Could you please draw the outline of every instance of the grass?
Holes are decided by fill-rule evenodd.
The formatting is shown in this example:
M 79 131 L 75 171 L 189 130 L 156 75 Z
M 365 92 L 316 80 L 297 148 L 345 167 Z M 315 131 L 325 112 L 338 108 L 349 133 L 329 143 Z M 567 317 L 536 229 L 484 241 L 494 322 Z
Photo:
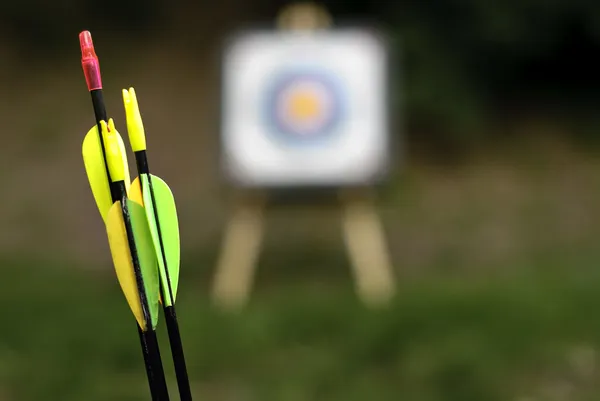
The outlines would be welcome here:
M 531 159 L 529 150 L 523 152 L 526 164 L 490 159 L 464 169 L 426 168 L 412 169 L 381 199 L 382 214 L 394 260 L 399 264 L 399 295 L 387 310 L 369 311 L 359 304 L 351 290 L 345 256 L 339 253 L 339 222 L 331 211 L 309 219 L 302 214 L 272 216 L 257 280 L 259 287 L 246 311 L 227 315 L 211 308 L 206 295 L 208 272 L 202 266 L 213 267 L 219 234 L 210 231 L 221 224 L 221 210 L 201 196 L 179 175 L 170 176 L 181 210 L 182 234 L 187 248 L 201 244 L 209 251 L 185 255 L 177 309 L 196 401 L 395 401 L 596 400 L 599 393 L 597 362 L 600 339 L 600 320 L 595 316 L 600 304 L 599 239 L 600 163 L 593 158 L 563 156 L 548 160 Z M 98 253 L 108 260 L 105 237 L 84 180 L 80 182 L 80 195 L 41 204 L 31 201 L 46 191 L 42 184 L 23 188 L 18 175 L 9 176 L 20 191 L 8 188 L 6 227 L 2 250 L 30 249 L 30 254 L 46 256 L 38 261 L 22 255 L 1 257 L 0 301 L 3 306 L 0 335 L 0 401 L 133 401 L 150 399 L 132 317 L 110 266 L 62 265 L 51 260 L 94 260 Z M 173 400 L 177 400 L 176 389 L 163 325 L 159 329 Z M 72 171 L 73 162 L 65 161 L 56 171 Z M 54 222 L 50 237 L 39 221 Z M 21 170 L 24 176 L 41 176 L 39 170 Z M 46 170 L 46 164 L 31 164 Z M 89 246 L 99 240 L 103 246 Z M 87 201 L 89 209 L 79 209 Z
M 368 311 L 357 302 L 349 287 L 338 283 L 325 289 L 296 282 L 283 284 L 283 288 L 269 287 L 260 291 L 246 310 L 232 315 L 212 309 L 201 290 L 202 274 L 194 272 L 183 281 L 177 308 L 196 400 L 327 401 L 397 400 L 428 401 L 440 400 L 477 401 L 507 400 L 527 396 L 542 400 L 550 399 L 589 400 L 598 392 L 595 354 L 600 344 L 600 322 L 595 313 L 600 307 L 600 294 L 597 290 L 600 276 L 594 269 L 596 254 L 582 255 L 569 270 L 548 265 L 548 269 L 522 268 L 519 273 L 476 279 L 446 276 L 414 278 L 401 283 L 398 299 L 386 310 Z M 29 262 L 11 263 L 5 260 L 0 296 L 4 308 L 0 338 L 0 399 L 10 401 L 148 400 L 148 392 L 133 320 L 111 271 L 94 271 Z M 172 399 L 178 399 L 163 328 L 160 333 L 164 360 L 172 387 Z

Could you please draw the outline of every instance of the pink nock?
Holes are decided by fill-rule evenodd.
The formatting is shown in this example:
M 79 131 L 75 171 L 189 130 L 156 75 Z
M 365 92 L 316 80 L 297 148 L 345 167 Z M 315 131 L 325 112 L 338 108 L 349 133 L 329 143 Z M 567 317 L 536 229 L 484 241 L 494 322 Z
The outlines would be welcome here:
M 89 31 L 84 31 L 79 34 L 80 45 L 82 54 L 82 65 L 87 85 L 89 91 L 102 89 L 102 83 L 100 71 L 99 61 L 94 49 L 94 47 L 91 35 Z

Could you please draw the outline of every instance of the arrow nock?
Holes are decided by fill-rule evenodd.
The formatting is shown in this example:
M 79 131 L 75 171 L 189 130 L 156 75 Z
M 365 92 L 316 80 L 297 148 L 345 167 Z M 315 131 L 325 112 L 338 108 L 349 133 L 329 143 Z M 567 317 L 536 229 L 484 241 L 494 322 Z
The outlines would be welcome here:
M 81 62 L 85 77 L 87 86 L 89 91 L 102 89 L 102 82 L 98 57 L 95 52 L 94 46 L 91 35 L 89 31 L 84 31 L 79 34 L 80 45 L 82 56 Z

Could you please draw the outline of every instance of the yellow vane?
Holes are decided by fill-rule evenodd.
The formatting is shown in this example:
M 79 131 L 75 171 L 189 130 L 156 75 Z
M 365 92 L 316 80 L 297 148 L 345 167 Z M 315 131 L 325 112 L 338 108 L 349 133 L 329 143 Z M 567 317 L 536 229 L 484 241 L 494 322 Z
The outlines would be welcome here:
M 128 244 L 127 235 L 123 218 L 122 208 L 120 202 L 115 202 L 108 212 L 106 220 L 107 231 L 110 248 L 118 280 L 128 303 L 138 323 L 144 332 L 147 329 L 140 300 L 131 254 Z
M 123 97 L 126 115 L 127 124 L 127 128 L 131 146 L 134 152 L 146 150 L 146 145 L 145 132 L 134 88 L 130 88 L 129 91 L 123 89 Z
M 94 126 L 88 131 L 83 142 L 82 149 L 82 154 L 86 172 L 91 189 L 98 208 L 103 220 L 106 220 L 106 215 L 113 203 L 106 171 L 106 164 L 104 160 L 100 138 L 98 134 L 98 127 Z M 123 141 L 120 135 L 117 135 L 123 165 L 127 167 L 127 158 Z M 125 180 L 126 188 L 129 192 L 130 183 L 129 170 L 125 169 Z
M 113 119 L 110 118 L 107 126 L 106 122 L 101 121 L 102 135 L 104 139 L 106 157 L 109 171 L 113 182 L 124 181 L 125 179 L 125 167 L 118 140 L 118 133 L 115 128 Z
M 86 173 L 96 204 L 103 219 L 106 223 L 106 216 L 113 202 L 112 201 L 110 189 L 106 171 L 106 167 L 104 163 L 97 126 L 94 126 L 86 135 L 83 143 L 82 152 Z
M 129 194 L 128 194 L 130 199 L 135 202 L 142 206 L 144 206 L 142 190 L 141 186 L 140 179 L 139 177 L 136 177 L 133 182 L 132 182 L 130 187 Z

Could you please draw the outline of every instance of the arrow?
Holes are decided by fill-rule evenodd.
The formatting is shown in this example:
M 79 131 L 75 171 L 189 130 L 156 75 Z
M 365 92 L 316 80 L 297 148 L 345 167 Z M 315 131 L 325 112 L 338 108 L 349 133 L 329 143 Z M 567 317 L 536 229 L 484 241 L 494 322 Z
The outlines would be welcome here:
M 109 169 L 104 140 L 102 134 L 102 122 L 107 120 L 102 91 L 102 84 L 98 59 L 95 53 L 91 35 L 87 30 L 79 34 L 82 57 L 82 65 L 87 85 L 91 95 L 97 125 L 88 132 L 84 140 L 82 150 L 85 168 L 92 191 L 102 218 L 106 223 L 109 218 L 109 213 L 115 202 L 123 200 L 119 182 L 113 182 Z M 138 321 L 137 326 L 147 374 L 153 401 L 167 401 L 169 397 L 155 332 L 153 330 L 144 332 Z M 130 184 L 130 180 L 126 156 L 122 139 L 115 129 L 114 136 L 120 159 L 123 174 L 122 181 L 126 194 Z M 128 258 L 118 257 L 115 263 L 119 262 L 119 267 Z M 115 260 L 115 255 L 125 255 L 126 251 L 112 252 Z M 138 235 L 144 231 L 137 229 Z M 119 226 L 116 222 L 110 226 Z M 131 210 L 137 209 L 134 205 Z M 111 232 L 117 232 L 115 228 Z M 117 269 L 118 272 L 125 269 Z M 111 220 L 116 218 L 110 216 Z M 116 241 L 114 246 L 118 247 Z
M 166 183 L 160 178 L 150 173 L 146 149 L 146 143 L 145 132 L 139 108 L 135 90 L 131 87 L 128 91 L 123 89 L 123 97 L 126 115 L 127 127 L 130 143 L 136 159 L 138 175 L 131 185 L 132 200 L 135 196 L 138 202 L 143 205 L 150 230 L 159 268 L 161 297 L 181 400 L 186 401 L 191 401 L 192 397 L 181 338 L 176 314 L 175 305 L 179 278 L 180 260 L 180 249 L 178 221 L 175 203 L 172 192 Z
M 108 128 L 105 122 L 101 121 L 102 132 L 105 142 L 105 148 L 107 152 L 107 164 L 111 176 L 115 195 L 119 196 L 118 200 L 113 203 L 106 215 L 106 227 L 113 261 L 119 282 L 123 292 L 141 330 L 141 335 L 148 347 L 148 355 L 153 367 L 160 372 L 164 383 L 164 374 L 155 332 L 158 321 L 159 307 L 159 281 L 156 256 L 153 248 L 152 237 L 146 218 L 143 206 L 128 198 L 125 185 L 125 168 L 113 120 L 110 118 Z M 165 382 L 163 392 L 157 399 L 168 401 L 168 393 Z

